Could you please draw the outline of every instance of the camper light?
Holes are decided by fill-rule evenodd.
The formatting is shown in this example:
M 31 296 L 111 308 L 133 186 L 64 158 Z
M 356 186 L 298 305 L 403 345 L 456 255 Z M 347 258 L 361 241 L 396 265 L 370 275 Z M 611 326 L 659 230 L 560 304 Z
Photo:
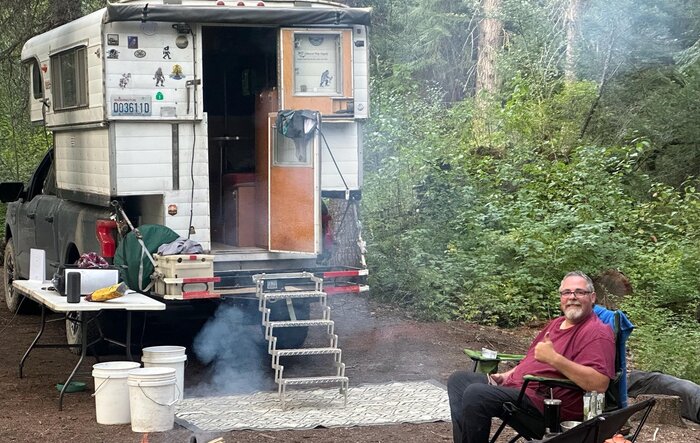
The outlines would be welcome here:
M 187 34 L 191 33 L 191 29 L 189 25 L 186 23 L 177 23 L 172 25 L 172 28 L 175 29 L 178 34 Z
M 237 6 L 245 6 L 245 3 L 243 1 L 239 1 L 237 4 Z
M 218 0 L 216 4 L 218 6 L 225 6 L 225 4 L 223 0 Z
M 261 1 L 257 3 L 257 6 L 265 6 L 265 3 Z
M 177 205 L 173 204 L 169 204 L 171 205 L 168 205 L 168 214 L 172 216 L 176 215 L 178 211 Z

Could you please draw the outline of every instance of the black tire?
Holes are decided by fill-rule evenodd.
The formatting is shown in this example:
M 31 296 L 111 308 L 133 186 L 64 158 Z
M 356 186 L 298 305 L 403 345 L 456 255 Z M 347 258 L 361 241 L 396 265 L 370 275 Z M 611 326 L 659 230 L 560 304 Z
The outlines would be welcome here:
M 90 315 L 94 315 L 94 313 L 84 312 L 77 312 L 73 311 L 66 314 L 65 326 L 66 332 L 66 340 L 69 345 L 76 345 L 80 344 L 82 329 L 85 325 L 85 320 L 89 318 Z M 96 323 L 99 319 L 88 324 L 87 339 L 88 344 L 95 341 L 99 336 L 99 330 Z M 106 343 L 103 341 L 95 344 L 92 349 L 87 350 L 98 353 L 103 352 L 106 348 Z M 79 346 L 74 346 L 69 348 L 73 354 L 80 354 L 81 350 Z M 78 322 L 72 321 L 69 319 L 75 319 L 79 320 Z
M 9 238 L 5 247 L 4 262 L 4 286 L 3 286 L 6 305 L 8 309 L 11 313 L 19 313 L 21 314 L 30 312 L 36 305 L 13 288 L 12 283 L 16 277 L 16 259 L 12 239 Z
M 276 328 L 274 334 L 277 338 L 276 349 L 293 349 L 302 347 L 308 335 L 308 327 L 295 327 L 291 328 Z M 268 305 L 271 310 L 270 317 L 270 321 L 290 321 L 289 311 L 285 300 L 280 300 Z M 294 310 L 297 320 L 308 320 L 310 316 L 310 304 L 305 302 L 293 301 Z

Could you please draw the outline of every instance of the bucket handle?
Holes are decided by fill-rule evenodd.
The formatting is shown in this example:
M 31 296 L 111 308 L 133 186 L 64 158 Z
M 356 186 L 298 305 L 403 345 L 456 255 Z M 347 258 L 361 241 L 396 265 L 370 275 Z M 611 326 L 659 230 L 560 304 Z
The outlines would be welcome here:
M 165 404 L 163 404 L 155 400 L 148 395 L 143 389 L 140 382 L 139 381 L 138 386 L 145 397 L 147 398 L 154 403 L 160 406 L 169 407 L 173 405 L 179 401 L 180 399 L 180 391 L 179 387 L 176 382 L 175 386 L 177 390 L 177 395 L 173 401 Z
M 104 380 L 94 391 L 91 395 L 93 397 L 95 397 L 100 390 L 106 383 L 111 377 L 111 375 L 108 375 Z

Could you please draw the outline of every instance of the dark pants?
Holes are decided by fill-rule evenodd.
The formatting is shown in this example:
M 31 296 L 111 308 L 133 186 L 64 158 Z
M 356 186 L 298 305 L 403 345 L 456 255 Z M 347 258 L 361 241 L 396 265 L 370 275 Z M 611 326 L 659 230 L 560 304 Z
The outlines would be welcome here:
M 492 418 L 497 417 L 503 418 L 503 404 L 507 402 L 516 403 L 520 388 L 493 386 L 488 384 L 486 374 L 464 371 L 457 371 L 450 376 L 447 385 L 453 428 L 454 443 L 488 443 Z M 524 397 L 524 406 L 529 409 L 537 410 L 528 398 Z

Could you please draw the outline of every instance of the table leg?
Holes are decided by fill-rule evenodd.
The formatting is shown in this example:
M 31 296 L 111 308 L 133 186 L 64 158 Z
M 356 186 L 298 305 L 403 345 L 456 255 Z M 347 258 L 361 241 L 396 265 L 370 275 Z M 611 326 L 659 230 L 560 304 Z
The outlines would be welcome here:
M 81 354 L 78 361 L 67 379 L 64 383 L 59 396 L 59 411 L 62 411 L 62 402 L 64 393 L 81 364 L 86 354 L 86 350 L 88 345 L 87 340 L 87 331 L 88 327 L 87 314 L 81 320 L 83 323 L 81 329 Z
M 43 333 L 45 328 L 46 318 L 45 306 L 42 303 L 41 308 L 41 323 L 40 328 L 36 336 L 22 358 L 19 364 L 19 378 L 23 378 L 23 368 L 25 360 L 26 360 Z

